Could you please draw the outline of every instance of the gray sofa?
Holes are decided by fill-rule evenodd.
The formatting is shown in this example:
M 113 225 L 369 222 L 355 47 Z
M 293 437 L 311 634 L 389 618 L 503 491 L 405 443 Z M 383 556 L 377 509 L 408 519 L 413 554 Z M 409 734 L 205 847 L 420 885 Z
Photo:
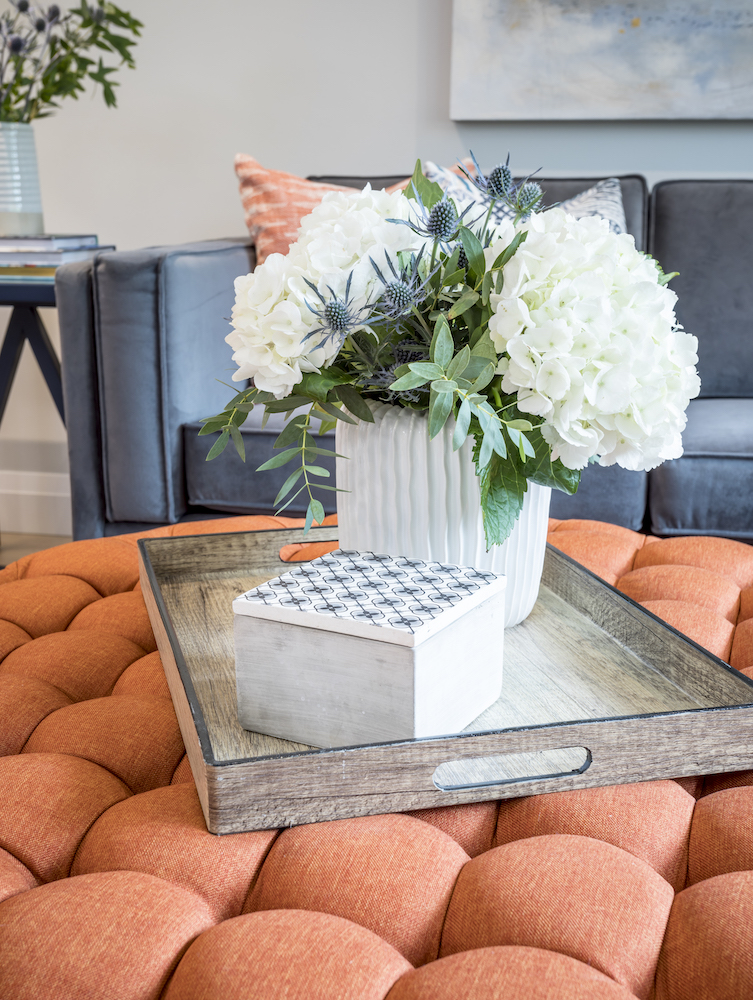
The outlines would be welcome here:
M 200 418 L 220 410 L 231 394 L 232 354 L 224 341 L 233 300 L 233 278 L 252 269 L 256 260 L 250 240 L 237 239 L 100 254 L 95 260 L 61 267 L 57 279 L 75 538 L 94 537 L 228 513 L 268 513 L 286 470 L 257 474 L 254 470 L 272 454 L 276 423 L 262 430 L 253 415 L 243 430 L 248 458 L 245 466 L 231 448 L 211 464 L 204 461 L 213 439 L 197 436 Z M 699 336 L 702 398 L 691 403 L 684 457 L 649 474 L 589 466 L 577 496 L 553 495 L 552 516 L 596 518 L 659 534 L 712 534 L 753 541 L 753 372 L 751 366 L 753 299 L 750 232 L 753 227 L 753 181 L 680 181 L 660 184 L 649 199 L 644 178 L 632 175 L 620 178 L 628 226 L 638 246 L 657 255 L 666 270 L 682 271 L 673 284 L 680 297 L 680 317 L 687 329 Z M 542 179 L 547 203 L 562 201 L 592 185 L 595 179 Z M 360 188 L 367 180 L 382 187 L 400 177 L 357 178 L 313 178 Z M 302 514 L 294 505 L 285 513 Z

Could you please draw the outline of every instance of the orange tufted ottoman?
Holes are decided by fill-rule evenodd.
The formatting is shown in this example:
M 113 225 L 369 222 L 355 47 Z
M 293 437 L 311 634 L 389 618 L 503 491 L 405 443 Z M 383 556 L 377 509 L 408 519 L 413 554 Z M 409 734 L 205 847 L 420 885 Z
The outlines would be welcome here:
M 555 793 L 520 799 L 218 837 L 207 834 L 139 587 L 135 535 L 69 544 L 30 556 L 0 572 L 0 926 L 0 1000 L 239 1000 L 252 997 L 294 1000 L 448 1000 L 525 997 L 529 1000 L 741 1000 L 753 996 L 753 772 Z M 550 541 L 749 676 L 753 676 L 753 549 L 737 542 L 707 538 L 658 540 L 600 522 L 552 521 Z M 266 528 L 300 523 L 281 518 L 235 518 L 154 530 L 153 535 Z

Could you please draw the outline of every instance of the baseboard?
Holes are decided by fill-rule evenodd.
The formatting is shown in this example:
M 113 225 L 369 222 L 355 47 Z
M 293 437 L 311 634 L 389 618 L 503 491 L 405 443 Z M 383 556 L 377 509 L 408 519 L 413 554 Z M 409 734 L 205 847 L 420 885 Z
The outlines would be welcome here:
M 69 476 L 64 473 L 54 473 L 8 470 L 0 470 L 0 531 L 35 534 L 72 535 L 71 502 Z

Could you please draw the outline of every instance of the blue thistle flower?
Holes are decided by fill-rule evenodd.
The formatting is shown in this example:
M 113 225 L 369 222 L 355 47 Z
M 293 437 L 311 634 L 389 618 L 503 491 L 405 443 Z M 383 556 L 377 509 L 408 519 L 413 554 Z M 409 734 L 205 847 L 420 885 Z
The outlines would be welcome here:
M 9 38 L 8 43 L 9 48 L 12 54 L 17 55 L 23 51 L 26 45 L 25 41 L 21 36 L 15 35 Z
M 458 214 L 455 204 L 445 193 L 440 201 L 435 204 L 431 210 L 427 209 L 420 194 L 414 184 L 413 189 L 418 208 L 415 212 L 416 218 L 412 220 L 388 219 L 387 221 L 408 226 L 416 234 L 425 238 L 445 245 L 457 237 L 458 232 L 465 216 L 471 208 L 471 204 L 467 205 L 462 213 Z
M 30 4 L 28 0 L 17 0 L 15 5 L 17 9 L 21 13 L 26 13 L 29 9 Z
M 314 284 L 306 278 L 303 279 L 320 300 L 321 306 L 316 309 L 306 300 L 307 307 L 319 320 L 321 325 L 310 331 L 304 338 L 304 342 L 318 334 L 323 334 L 322 339 L 313 349 L 323 348 L 329 339 L 340 348 L 349 333 L 363 327 L 365 320 L 372 310 L 372 305 L 356 306 L 350 302 L 350 293 L 352 278 L 352 271 L 348 277 L 344 298 L 339 297 L 329 285 L 327 287 L 332 298 L 326 299 Z
M 516 204 L 517 210 L 522 216 L 529 216 L 531 212 L 536 210 L 543 197 L 543 192 L 541 187 L 537 182 L 527 181 L 520 188 L 517 194 Z
M 381 311 L 374 314 L 374 319 L 395 321 L 409 312 L 412 307 L 418 305 L 425 300 L 428 291 L 427 287 L 431 276 L 421 279 L 419 267 L 423 258 L 424 248 L 422 247 L 417 254 L 411 254 L 409 264 L 396 269 L 387 251 L 385 251 L 385 258 L 392 276 L 391 278 L 385 276 L 372 258 L 369 259 L 384 288 L 380 301 Z

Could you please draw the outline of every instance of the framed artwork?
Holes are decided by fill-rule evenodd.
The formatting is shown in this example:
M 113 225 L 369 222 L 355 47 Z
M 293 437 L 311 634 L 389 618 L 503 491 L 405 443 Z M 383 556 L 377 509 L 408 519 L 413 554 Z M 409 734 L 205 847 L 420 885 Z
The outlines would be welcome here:
M 724 119 L 753 118 L 753 0 L 453 0 L 451 118 L 455 120 Z

